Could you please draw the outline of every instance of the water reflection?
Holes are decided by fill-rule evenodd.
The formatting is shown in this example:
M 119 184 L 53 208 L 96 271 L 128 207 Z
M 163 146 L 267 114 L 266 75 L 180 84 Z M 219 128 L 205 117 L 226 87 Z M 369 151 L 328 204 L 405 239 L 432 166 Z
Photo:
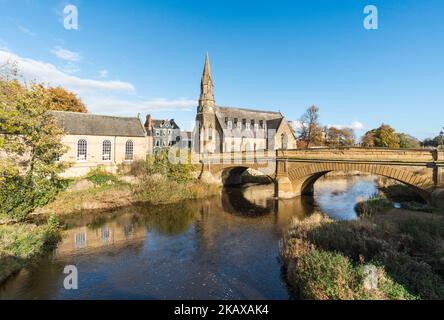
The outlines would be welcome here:
M 70 227 L 64 232 L 62 241 L 56 250 L 5 283 L 0 289 L 0 298 L 43 299 L 289 299 L 290 295 L 281 273 L 281 266 L 278 260 L 278 244 L 279 240 L 293 218 L 302 219 L 319 209 L 339 218 L 348 218 L 359 193 L 370 194 L 375 187 L 373 179 L 322 180 L 318 185 L 315 199 L 302 197 L 283 201 L 272 199 L 274 185 L 225 190 L 219 197 L 157 207 L 137 206 L 97 215 L 79 215 L 68 218 L 64 222 Z M 69 264 L 77 266 L 79 273 L 79 290 L 68 291 L 63 288 L 63 267 Z

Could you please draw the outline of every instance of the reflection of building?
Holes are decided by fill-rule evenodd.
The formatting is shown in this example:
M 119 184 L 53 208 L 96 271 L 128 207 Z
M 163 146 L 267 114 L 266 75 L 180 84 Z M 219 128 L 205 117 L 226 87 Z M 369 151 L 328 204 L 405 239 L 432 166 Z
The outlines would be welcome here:
M 132 224 L 128 223 L 124 224 L 113 222 L 112 223 L 106 224 L 96 229 L 92 229 L 85 227 L 71 229 L 63 233 L 63 238 L 57 249 L 57 254 L 60 255 L 71 254 L 80 251 L 105 248 L 116 245 L 123 244 L 132 241 L 145 240 L 145 231 L 144 227 L 137 228 Z
M 215 102 L 213 81 L 211 74 L 209 59 L 207 54 L 201 82 L 201 92 L 196 119 L 198 127 L 197 135 L 199 143 L 195 143 L 200 153 L 209 152 L 209 153 L 265 150 L 288 149 L 296 148 L 296 139 L 293 130 L 280 112 L 254 110 L 250 109 L 236 108 L 217 106 Z

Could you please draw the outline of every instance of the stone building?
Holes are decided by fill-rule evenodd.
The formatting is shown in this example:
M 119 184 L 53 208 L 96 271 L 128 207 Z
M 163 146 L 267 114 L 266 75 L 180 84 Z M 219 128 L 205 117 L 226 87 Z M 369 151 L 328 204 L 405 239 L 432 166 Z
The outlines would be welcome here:
M 145 129 L 152 142 L 152 154 L 159 150 L 167 148 L 176 144 L 180 139 L 180 128 L 173 119 L 168 120 L 156 120 L 151 118 L 153 117 L 149 114 L 146 116 Z
M 218 106 L 215 101 L 214 92 L 214 86 L 212 78 L 209 59 L 207 53 L 201 83 L 201 91 L 196 119 L 195 150 L 200 153 L 238 152 L 245 151 L 286 149 L 293 149 L 297 147 L 296 142 L 296 138 L 293 129 L 280 112 Z
M 71 163 L 71 167 L 63 175 L 67 177 L 76 177 L 86 175 L 93 167 L 102 166 L 108 171 L 114 172 L 119 164 L 128 163 L 140 159 L 145 159 L 147 154 L 151 148 L 150 143 L 143 125 L 138 117 L 122 117 L 73 112 L 55 111 L 51 111 L 56 121 L 57 125 L 65 131 L 65 135 L 62 138 L 62 143 L 68 147 L 68 151 L 59 160 Z

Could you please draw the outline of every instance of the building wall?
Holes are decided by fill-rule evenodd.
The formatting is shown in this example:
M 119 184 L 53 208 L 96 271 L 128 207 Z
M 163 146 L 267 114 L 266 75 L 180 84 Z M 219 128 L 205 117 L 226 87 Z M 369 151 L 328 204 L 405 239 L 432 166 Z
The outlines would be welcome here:
M 293 132 L 288 123 L 285 119 L 284 119 L 278 129 L 275 136 L 275 145 L 274 150 L 281 149 L 282 144 L 281 139 L 282 141 L 282 134 L 285 134 L 287 138 L 287 148 L 285 149 L 297 149 L 297 142 L 294 136 Z
M 62 143 L 68 147 L 68 151 L 61 157 L 61 161 L 69 162 L 73 165 L 63 173 L 63 176 L 68 177 L 77 177 L 85 175 L 93 168 L 99 165 L 103 166 L 111 172 L 115 172 L 118 164 L 128 163 L 132 162 L 125 160 L 125 145 L 128 140 L 132 140 L 134 147 L 134 155 L 133 160 L 144 160 L 149 150 L 149 137 L 126 137 L 104 136 L 72 135 L 67 135 L 62 138 Z M 77 161 L 77 144 L 80 139 L 83 139 L 87 141 L 87 157 L 86 161 Z M 102 160 L 102 146 L 104 140 L 109 140 L 111 143 L 111 160 Z

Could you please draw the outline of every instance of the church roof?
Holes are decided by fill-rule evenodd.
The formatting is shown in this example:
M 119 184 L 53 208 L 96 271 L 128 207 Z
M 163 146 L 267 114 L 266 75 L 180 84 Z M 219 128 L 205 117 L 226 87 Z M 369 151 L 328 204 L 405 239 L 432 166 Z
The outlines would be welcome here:
M 137 117 L 121 117 L 86 113 L 59 111 L 51 111 L 56 120 L 57 125 L 64 129 L 66 134 L 77 135 L 89 135 L 112 136 L 139 137 L 147 136 L 145 130 L 139 118 Z
M 231 119 L 238 118 L 240 122 L 243 119 L 247 119 L 247 121 L 255 120 L 257 123 L 261 120 L 267 121 L 267 128 L 268 126 L 268 122 L 273 120 L 272 124 L 277 123 L 278 127 L 283 117 L 280 112 L 268 111 L 252 109 L 240 108 L 236 108 L 221 106 L 216 106 L 216 115 L 222 128 L 225 129 L 226 127 L 225 118 L 229 118 Z
M 277 130 L 279 127 L 283 119 L 284 118 L 279 118 L 275 119 L 267 120 L 267 128 L 269 129 L 273 129 Z

